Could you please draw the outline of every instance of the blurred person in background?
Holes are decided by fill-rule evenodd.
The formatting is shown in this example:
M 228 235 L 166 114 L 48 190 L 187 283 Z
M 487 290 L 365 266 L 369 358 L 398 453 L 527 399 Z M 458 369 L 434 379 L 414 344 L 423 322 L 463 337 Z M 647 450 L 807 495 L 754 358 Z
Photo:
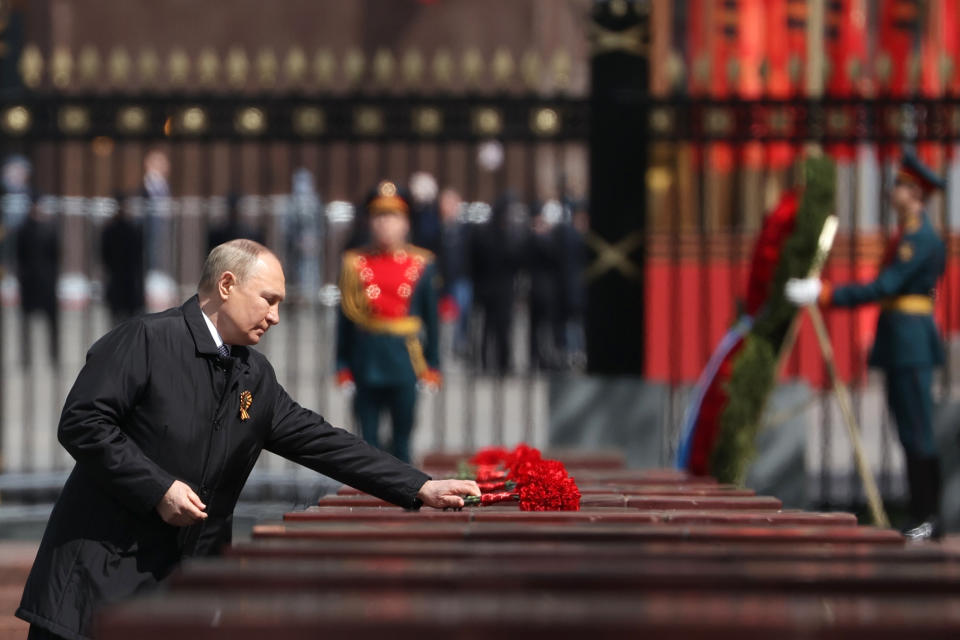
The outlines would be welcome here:
M 471 278 L 474 284 L 474 302 L 482 314 L 482 334 L 480 350 L 480 361 L 483 371 L 497 375 L 507 375 L 511 370 L 511 333 L 513 317 L 514 289 L 521 253 L 520 239 L 512 219 L 521 217 L 519 209 L 524 208 L 512 192 L 505 192 L 495 203 L 489 220 L 473 229 L 470 245 L 470 262 Z
M 159 149 L 152 149 L 146 155 L 143 162 L 144 172 L 141 195 L 145 202 L 145 219 L 146 265 L 148 270 L 154 270 L 169 274 L 173 273 L 172 243 L 170 218 L 172 214 L 171 190 L 169 184 L 170 162 L 166 153 Z
M 436 180 L 429 172 L 419 171 L 412 174 L 409 183 L 409 190 L 411 201 L 411 241 L 414 245 L 428 250 L 435 254 L 439 254 L 441 247 L 442 223 L 438 209 L 438 186 Z
M 173 217 L 173 202 L 169 180 L 171 169 L 170 161 L 165 151 L 155 147 L 145 155 L 143 163 L 144 171 L 142 187 L 140 194 L 144 204 L 144 237 L 146 272 L 145 291 L 148 308 L 155 310 L 166 308 L 176 303 L 179 298 L 178 286 L 174 278 L 175 270 L 174 256 L 175 250 Z
M 104 227 L 101 238 L 101 256 L 106 277 L 106 299 L 114 325 L 143 312 L 145 303 L 144 296 L 144 241 L 142 226 L 130 216 L 124 197 L 119 194 L 115 197 L 117 204 L 117 212 Z
M 21 311 L 22 358 L 25 367 L 32 363 L 30 322 L 33 314 L 38 312 L 44 316 L 47 322 L 49 351 L 51 362 L 59 363 L 59 311 L 57 297 L 57 285 L 60 261 L 60 238 L 56 218 L 34 202 L 27 218 L 20 226 L 16 235 L 16 273 L 19 283 Z
M 563 280 L 560 239 L 558 226 L 562 213 L 559 202 L 551 201 L 544 204 L 533 218 L 524 246 L 523 254 L 524 266 L 530 277 L 529 306 L 530 364 L 533 369 L 551 370 L 559 367 L 558 346 L 562 341 L 559 330 L 561 319 L 561 295 Z
M 25 156 L 15 154 L 5 158 L 2 169 L 2 200 L 0 200 L 0 257 L 0 272 L 6 270 L 12 273 L 15 269 L 16 259 L 15 239 L 16 232 L 28 215 L 32 205 L 32 198 L 30 182 L 32 173 L 32 165 Z
M 262 244 L 264 240 L 263 232 L 244 221 L 240 208 L 241 195 L 231 193 L 227 198 L 227 215 L 223 222 L 211 228 L 208 232 L 207 237 L 208 251 L 228 241 L 238 239 L 248 239 Z
M 369 217 L 371 244 L 344 253 L 340 278 L 341 304 L 338 322 L 336 359 L 338 384 L 353 393 L 354 412 L 364 439 L 375 446 L 380 446 L 379 429 L 381 412 L 389 412 L 392 424 L 392 442 L 389 449 L 399 460 L 410 461 L 410 441 L 414 423 L 418 381 L 424 386 L 435 389 L 442 383 L 439 371 L 437 270 L 433 253 L 407 243 L 410 226 L 410 204 L 393 182 L 385 181 L 380 183 L 367 200 L 365 208 Z
M 438 207 L 442 222 L 441 237 L 441 250 L 439 258 L 443 297 L 451 299 L 455 307 L 454 352 L 462 356 L 469 351 L 469 342 L 470 316 L 472 311 L 473 287 L 470 277 L 470 226 L 461 218 L 462 200 L 460 195 L 456 190 L 448 188 L 441 193 L 438 202 Z
M 586 307 L 586 284 L 584 278 L 584 273 L 587 267 L 589 253 L 585 238 L 589 228 L 589 215 L 584 202 L 570 204 L 572 215 L 570 220 L 558 226 L 561 262 L 559 273 L 561 278 L 560 299 L 560 321 L 563 327 L 559 346 L 569 367 L 583 367 L 586 363 L 583 317 Z
M 286 259 L 291 280 L 300 299 L 308 299 L 317 295 L 321 285 L 321 253 L 325 232 L 322 202 L 314 186 L 314 177 L 308 169 L 302 167 L 293 172 L 291 196 L 284 220 L 285 224 L 284 233 L 286 245 Z

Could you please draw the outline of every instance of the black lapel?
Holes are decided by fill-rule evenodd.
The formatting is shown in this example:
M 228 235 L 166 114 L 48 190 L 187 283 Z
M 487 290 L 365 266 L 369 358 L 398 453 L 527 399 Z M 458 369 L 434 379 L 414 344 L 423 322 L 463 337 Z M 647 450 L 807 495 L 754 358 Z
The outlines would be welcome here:
M 200 307 L 198 295 L 194 295 L 182 305 L 181 309 L 186 323 L 194 341 L 197 353 L 207 356 L 218 356 L 219 354 L 216 345 L 207 325 Z

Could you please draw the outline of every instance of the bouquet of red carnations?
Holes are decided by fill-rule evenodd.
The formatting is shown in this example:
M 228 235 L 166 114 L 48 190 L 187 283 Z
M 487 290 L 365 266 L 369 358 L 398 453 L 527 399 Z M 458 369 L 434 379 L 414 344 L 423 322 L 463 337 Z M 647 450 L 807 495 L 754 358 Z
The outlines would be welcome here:
M 560 461 L 543 459 L 541 452 L 535 448 L 520 443 L 511 453 L 502 447 L 493 447 L 480 450 L 469 461 L 472 467 L 461 469 L 461 477 L 471 477 L 477 481 L 483 493 L 479 496 L 469 496 L 464 499 L 467 506 L 488 505 L 506 502 L 518 502 L 521 510 L 534 511 L 579 510 L 580 494 L 575 482 Z

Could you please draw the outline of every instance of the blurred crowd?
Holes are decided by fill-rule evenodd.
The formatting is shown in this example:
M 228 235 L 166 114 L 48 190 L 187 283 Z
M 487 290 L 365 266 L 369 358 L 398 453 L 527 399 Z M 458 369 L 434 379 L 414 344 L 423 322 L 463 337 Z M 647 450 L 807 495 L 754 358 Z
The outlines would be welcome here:
M 507 190 L 493 202 L 466 202 L 454 188 L 441 188 L 431 174 L 416 171 L 405 184 L 411 200 L 410 242 L 437 255 L 440 318 L 453 326 L 453 353 L 488 374 L 505 375 L 515 370 L 521 359 L 537 370 L 581 369 L 585 362 L 582 320 L 585 302 L 584 270 L 587 253 L 584 237 L 589 223 L 584 203 L 567 198 L 537 202 Z M 169 187 L 170 164 L 166 154 L 154 150 L 145 157 L 142 187 L 138 193 L 115 193 L 109 213 L 100 215 L 95 237 L 66 237 L 62 206 L 50 206 L 30 188 L 30 163 L 21 156 L 6 158 L 3 171 L 2 248 L 7 303 L 16 298 L 22 312 L 22 361 L 30 364 L 30 315 L 44 316 L 48 330 L 50 359 L 59 360 L 59 310 L 66 295 L 62 259 L 68 242 L 98 244 L 99 250 L 86 247 L 97 264 L 98 281 L 90 287 L 91 297 L 103 299 L 115 323 L 157 307 L 155 297 L 174 304 L 181 294 L 176 283 L 175 208 L 179 206 Z M 247 238 L 265 243 L 283 259 L 293 300 L 325 301 L 324 291 L 333 288 L 340 251 L 367 243 L 368 226 L 363 208 L 336 201 L 323 206 L 309 170 L 295 170 L 276 233 L 269 232 L 279 217 L 245 204 L 243 194 L 227 194 L 220 214 L 206 216 L 204 252 L 228 239 Z M 325 237 L 332 227 L 349 228 L 341 242 L 329 242 Z M 526 359 L 516 357 L 521 349 L 529 349 Z

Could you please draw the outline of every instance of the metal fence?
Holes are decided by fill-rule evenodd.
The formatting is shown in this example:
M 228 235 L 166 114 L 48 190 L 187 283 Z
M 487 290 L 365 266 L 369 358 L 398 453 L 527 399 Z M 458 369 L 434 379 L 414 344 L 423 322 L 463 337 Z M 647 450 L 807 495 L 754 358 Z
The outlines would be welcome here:
M 56 427 L 64 397 L 83 363 L 86 348 L 111 327 L 111 317 L 102 303 L 92 301 L 80 308 L 62 308 L 60 337 L 62 350 L 57 364 L 47 359 L 46 328 L 43 317 L 28 318 L 34 355 L 28 367 L 20 361 L 20 315 L 14 305 L 3 308 L 5 352 L 3 364 L 4 412 L 2 423 L 4 473 L 40 473 L 69 470 L 73 462 L 56 441 Z M 432 450 L 468 450 L 487 443 L 528 441 L 543 445 L 547 437 L 546 379 L 519 361 L 519 372 L 505 377 L 482 374 L 472 360 L 456 356 L 452 349 L 452 326 L 446 322 L 441 329 L 442 359 L 445 383 L 440 393 L 421 393 L 414 443 L 416 453 Z M 282 305 L 280 325 L 272 329 L 260 347 L 274 366 L 281 382 L 302 405 L 315 409 L 333 423 L 354 430 L 349 396 L 336 387 L 333 359 L 336 307 L 319 301 L 311 303 L 296 301 Z M 515 349 L 521 353 L 528 338 L 524 311 L 521 306 L 515 325 Z M 264 471 L 291 471 L 297 467 L 272 456 L 264 456 L 257 469 Z
M 262 347 L 293 396 L 337 424 L 353 429 L 349 400 L 335 385 L 334 356 L 339 255 L 364 222 L 355 204 L 381 178 L 404 180 L 417 170 L 432 173 L 440 187 L 453 187 L 464 197 L 459 218 L 468 227 L 484 223 L 496 196 L 511 189 L 525 206 L 565 207 L 568 179 L 585 169 L 584 102 L 560 98 L 372 98 L 366 95 L 320 101 L 306 98 L 246 97 L 241 105 L 222 97 L 199 96 L 133 102 L 127 97 L 36 95 L 0 107 L 0 119 L 7 131 L 2 150 L 8 166 L 20 162 L 34 172 L 20 193 L 8 191 L 2 203 L 5 224 L 4 263 L 11 268 L 16 234 L 35 195 L 38 209 L 51 218 L 61 238 L 58 292 L 57 354 L 50 353 L 48 319 L 42 314 L 23 315 L 19 310 L 20 292 L 12 267 L 3 279 L 0 321 L 0 409 L 2 473 L 31 474 L 68 469 L 72 462 L 55 440 L 59 410 L 89 346 L 114 323 L 104 304 L 104 270 L 100 259 L 102 230 L 120 206 L 145 229 L 146 308 L 159 311 L 193 295 L 210 233 L 235 209 L 242 223 L 257 230 L 285 264 L 289 296 L 281 311 L 281 324 L 270 332 Z M 529 363 L 529 331 L 524 292 L 530 288 L 520 276 L 512 340 L 516 367 L 506 376 L 484 373 L 479 365 L 479 317 L 472 322 L 471 345 L 464 353 L 453 353 L 453 326 L 445 321 L 441 332 L 443 387 L 439 393 L 421 395 L 413 447 L 417 453 L 435 449 L 464 450 L 492 442 L 546 442 L 546 381 Z M 143 176 L 151 154 L 160 154 L 169 164 L 165 189 L 152 194 Z M 265 455 L 257 471 L 293 473 L 293 464 Z
M 148 280 L 149 306 L 161 309 L 190 295 L 206 248 L 206 231 L 226 216 L 228 193 L 243 194 L 239 207 L 245 221 L 259 225 L 287 266 L 291 294 L 278 325 L 263 346 L 292 394 L 340 425 L 351 425 L 347 401 L 333 385 L 332 353 L 338 259 L 354 225 L 354 201 L 383 176 L 403 178 L 420 169 L 433 173 L 441 186 L 456 186 L 467 200 L 463 216 L 477 221 L 500 192 L 513 188 L 529 203 L 554 198 L 563 206 L 579 167 L 582 182 L 587 153 L 589 101 L 558 96 L 390 97 L 351 96 L 322 101 L 304 96 L 223 98 L 198 95 L 136 101 L 129 96 L 32 95 L 0 106 L 4 156 L 21 155 L 31 161 L 35 190 L 50 197 L 40 202 L 57 219 L 62 238 L 60 359 L 48 363 L 42 318 L 31 319 L 32 365 L 24 367 L 16 290 L 9 276 L 4 280 L 0 369 L 4 472 L 66 469 L 70 462 L 53 441 L 61 401 L 89 346 L 112 323 L 102 304 L 99 233 L 116 206 L 113 194 L 120 191 L 134 215 L 151 205 L 143 193 L 143 158 L 157 148 L 170 159 L 169 199 L 159 215 L 168 280 Z M 945 196 L 934 201 L 930 212 L 949 245 L 948 270 L 941 291 L 938 320 L 950 339 L 960 324 L 960 198 L 956 140 L 960 124 L 957 101 L 767 101 L 656 99 L 640 93 L 633 97 L 649 121 L 649 170 L 637 179 L 636 195 L 649 203 L 644 239 L 646 379 L 667 389 L 660 429 L 660 464 L 670 464 L 688 392 L 743 295 L 752 238 L 775 195 L 798 181 L 795 162 L 777 168 L 750 159 L 784 143 L 795 153 L 807 142 L 848 149 L 839 162 L 837 205 L 842 232 L 826 275 L 838 280 L 870 277 L 892 220 L 884 195 L 892 177 L 893 158 L 878 152 L 891 142 L 908 140 L 930 145 L 949 180 Z M 414 449 L 467 449 L 483 444 L 524 440 L 545 444 L 549 427 L 548 380 L 525 361 L 530 337 L 523 294 L 517 296 L 513 343 L 519 358 L 513 376 L 482 375 L 477 360 L 453 354 L 451 325 L 443 326 L 445 390 L 422 399 Z M 826 504 L 845 503 L 858 494 L 852 463 L 831 398 L 822 392 L 823 374 L 812 336 L 803 336 L 787 374 L 809 380 L 816 401 L 806 411 L 806 468 L 814 499 Z M 864 370 L 872 315 L 866 311 L 833 315 L 829 321 L 845 377 L 854 382 L 855 402 L 871 456 L 887 496 L 900 493 L 898 453 L 877 381 Z M 956 355 L 952 355 L 938 385 L 941 400 L 956 399 Z M 717 149 L 733 160 L 719 169 L 707 160 Z M 261 471 L 288 471 L 283 462 L 265 457 Z M 4 211 L 20 206 L 8 190 Z M 297 222 L 303 214 L 312 222 L 307 230 Z M 304 252 L 301 241 L 310 236 L 313 248 Z

